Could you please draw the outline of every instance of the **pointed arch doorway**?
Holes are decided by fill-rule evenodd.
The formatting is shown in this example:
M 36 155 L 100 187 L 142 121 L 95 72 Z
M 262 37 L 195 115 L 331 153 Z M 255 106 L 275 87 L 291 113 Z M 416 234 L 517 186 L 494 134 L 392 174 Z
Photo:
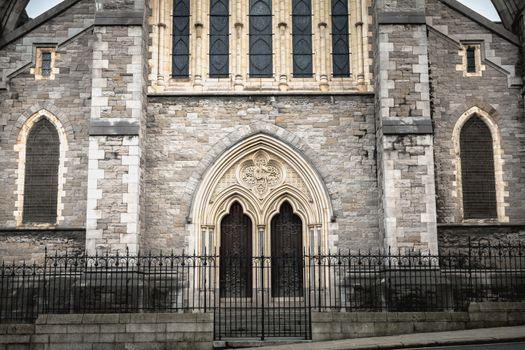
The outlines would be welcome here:
M 308 269 L 304 265 L 303 253 L 312 251 L 313 247 L 321 247 L 322 252 L 328 250 L 330 221 L 333 216 L 330 198 L 321 177 L 304 156 L 289 145 L 269 135 L 261 133 L 248 137 L 232 147 L 217 158 L 206 172 L 194 196 L 189 217 L 192 223 L 192 240 L 198 253 L 215 252 L 216 273 L 205 278 L 214 289 L 216 335 L 218 339 L 225 337 L 301 337 L 307 339 L 310 333 L 310 322 L 307 304 Z
M 271 291 L 272 297 L 299 297 L 303 296 L 303 253 L 302 232 L 303 230 L 301 218 L 293 212 L 293 208 L 289 202 L 285 201 L 281 206 L 278 214 L 273 217 L 271 221 Z
M 243 213 L 243 208 L 238 202 L 234 202 L 230 209 L 230 213 L 223 218 L 220 225 L 221 237 L 220 253 L 219 257 L 220 261 L 220 298 L 231 297 L 252 297 L 252 221 L 247 215 Z

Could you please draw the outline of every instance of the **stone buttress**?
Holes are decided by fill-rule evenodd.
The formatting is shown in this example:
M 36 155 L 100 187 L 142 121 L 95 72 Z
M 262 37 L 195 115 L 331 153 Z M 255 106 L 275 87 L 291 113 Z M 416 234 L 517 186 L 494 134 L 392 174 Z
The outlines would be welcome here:
M 91 114 L 89 133 L 89 162 L 86 235 L 86 252 L 92 255 L 96 251 L 124 252 L 127 248 L 131 254 L 137 254 L 139 247 L 139 229 L 141 178 L 141 145 L 145 115 L 146 97 L 145 93 L 147 72 L 145 48 L 147 36 L 144 32 L 145 4 L 139 0 L 125 0 L 119 1 L 97 0 L 94 31 Z
M 433 142 L 429 87 L 429 75 L 425 13 L 425 0 L 399 0 L 395 1 L 379 0 L 375 4 L 375 53 L 377 150 L 378 156 L 378 179 L 380 190 L 380 236 L 386 249 L 390 248 L 394 251 L 410 249 L 437 252 L 437 239 Z

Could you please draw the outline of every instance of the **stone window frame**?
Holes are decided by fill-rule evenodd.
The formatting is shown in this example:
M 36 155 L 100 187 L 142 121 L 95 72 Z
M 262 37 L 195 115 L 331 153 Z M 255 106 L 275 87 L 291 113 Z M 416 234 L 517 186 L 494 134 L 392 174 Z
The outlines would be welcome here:
M 18 135 L 14 150 L 19 153 L 17 159 L 18 167 L 16 177 L 16 189 L 14 193 L 17 199 L 15 205 L 14 217 L 17 227 L 54 227 L 60 224 L 64 220 L 63 213 L 64 206 L 63 201 L 65 194 L 64 188 L 66 180 L 65 175 L 68 169 L 65 167 L 66 157 L 66 153 L 68 149 L 67 135 L 64 126 L 57 116 L 45 109 L 41 109 L 29 117 L 22 126 Z M 60 145 L 59 152 L 58 182 L 57 197 L 57 210 L 56 221 L 53 223 L 23 223 L 23 217 L 25 182 L 25 169 L 27 140 L 30 132 L 35 124 L 43 118 L 46 118 L 56 128 L 59 138 Z
M 468 41 L 466 42 L 462 42 L 462 48 L 459 50 L 459 54 L 462 59 L 462 64 L 456 67 L 456 71 L 457 70 L 463 71 L 463 77 L 481 77 L 486 69 L 486 65 L 483 65 L 484 56 L 483 41 Z M 475 72 L 468 72 L 468 59 L 467 50 L 474 48 L 475 56 L 475 66 L 476 68 Z
M 31 73 L 35 75 L 35 80 L 54 80 L 57 73 L 59 73 L 59 69 L 56 66 L 57 53 L 56 52 L 56 45 L 51 44 L 49 45 L 40 45 L 35 47 L 35 51 L 34 68 L 31 69 Z M 51 53 L 51 71 L 49 75 L 42 75 L 43 53 Z
M 370 49 L 368 25 L 372 17 L 368 14 L 369 0 L 348 0 L 350 77 L 333 77 L 331 57 L 331 32 L 330 0 L 312 1 L 312 37 L 313 73 L 311 77 L 294 77 L 292 73 L 293 58 L 291 28 L 291 10 L 292 0 L 277 2 L 272 7 L 273 27 L 273 77 L 250 77 L 248 62 L 248 2 L 243 0 L 230 0 L 229 41 L 229 75 L 224 77 L 210 77 L 208 60 L 209 42 L 209 0 L 193 0 L 190 9 L 190 36 L 189 47 L 190 53 L 189 76 L 185 78 L 174 79 L 171 75 L 171 64 L 172 0 L 152 0 L 148 22 L 151 28 L 150 32 L 149 59 L 151 68 L 149 74 L 151 84 L 148 88 L 151 92 L 202 91 L 262 91 L 266 90 L 335 91 L 355 90 L 368 91 L 371 74 L 365 69 L 372 64 L 372 59 L 367 56 Z
M 501 147 L 501 138 L 498 126 L 489 113 L 478 107 L 473 107 L 461 115 L 453 129 L 452 139 L 454 148 L 455 180 L 453 183 L 452 197 L 456 198 L 459 211 L 459 221 L 465 223 L 483 224 L 486 223 L 509 223 L 509 218 L 506 214 L 506 208 L 509 204 L 504 201 L 508 194 L 505 190 L 507 185 L 503 178 L 503 150 Z M 461 131 L 466 122 L 473 117 L 479 117 L 487 126 L 491 133 L 493 146 L 494 166 L 496 189 L 496 196 L 497 218 L 477 219 L 464 219 L 462 180 L 461 153 L 460 140 Z

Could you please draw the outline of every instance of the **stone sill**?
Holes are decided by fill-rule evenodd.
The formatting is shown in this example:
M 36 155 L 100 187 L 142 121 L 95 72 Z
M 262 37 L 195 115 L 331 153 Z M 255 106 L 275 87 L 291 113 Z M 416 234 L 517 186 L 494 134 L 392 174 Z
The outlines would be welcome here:
M 525 227 L 525 222 L 523 223 L 438 223 L 437 226 L 439 228 L 449 228 L 462 227 L 466 228 L 471 227 Z
M 34 227 L 24 226 L 26 227 L 0 227 L 0 232 L 10 232 L 17 231 L 21 232 L 28 231 L 84 231 L 87 229 L 84 227 L 52 227 L 54 226 L 46 227 L 40 227 L 36 226 Z
M 216 91 L 197 92 L 177 91 L 169 91 L 165 92 L 153 92 L 147 93 L 148 97 L 167 97 L 171 96 L 190 97 L 221 97 L 230 96 L 234 97 L 255 96 L 374 96 L 375 92 L 360 92 L 356 91 L 348 92 L 332 92 L 310 91 L 283 91 L 285 92 L 277 91 L 236 91 L 238 92 L 230 91 L 222 92 Z

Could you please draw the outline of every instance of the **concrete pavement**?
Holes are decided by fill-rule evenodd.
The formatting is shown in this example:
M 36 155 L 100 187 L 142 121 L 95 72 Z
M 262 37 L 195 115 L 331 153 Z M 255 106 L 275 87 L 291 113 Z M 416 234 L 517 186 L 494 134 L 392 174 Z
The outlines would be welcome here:
M 253 348 L 253 350 L 360 350 L 412 348 L 430 346 L 440 346 L 464 344 L 479 344 L 501 342 L 509 342 L 525 340 L 525 326 L 517 326 L 513 327 L 504 327 L 442 332 L 409 334 L 393 336 L 341 340 L 333 341 L 315 342 Z

